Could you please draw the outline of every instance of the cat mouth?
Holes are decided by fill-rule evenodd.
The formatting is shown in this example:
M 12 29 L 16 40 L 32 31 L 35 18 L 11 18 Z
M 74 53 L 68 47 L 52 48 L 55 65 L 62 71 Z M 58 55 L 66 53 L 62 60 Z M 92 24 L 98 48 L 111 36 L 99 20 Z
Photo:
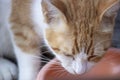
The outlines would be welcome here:
M 96 64 L 89 62 L 88 62 L 84 65 L 83 65 L 82 69 L 80 71 L 78 70 L 75 71 L 74 69 L 74 73 L 71 74 L 78 75 L 83 75 L 90 71 L 94 66 Z
M 73 66 L 66 66 L 62 65 L 63 68 L 69 73 L 75 75 L 83 75 L 90 71 L 93 67 L 95 64 L 90 62 L 86 62 L 83 66 L 82 64 L 82 68 L 80 65 L 76 66 L 74 64 L 74 68 Z
M 69 73 L 75 75 L 81 75 L 85 74 L 88 70 L 88 68 L 87 64 L 81 65 L 76 64 L 70 65 L 72 64 L 67 65 L 67 66 L 63 64 L 61 64 L 64 69 Z

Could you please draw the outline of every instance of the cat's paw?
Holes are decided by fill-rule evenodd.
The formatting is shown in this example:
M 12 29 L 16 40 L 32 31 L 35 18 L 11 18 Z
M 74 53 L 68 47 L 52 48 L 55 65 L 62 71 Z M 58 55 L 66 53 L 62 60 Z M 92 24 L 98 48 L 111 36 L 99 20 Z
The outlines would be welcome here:
M 0 59 L 0 80 L 17 80 L 17 76 L 18 72 L 17 70 L 18 70 L 16 65 L 11 62 L 8 60 L 1 58 Z

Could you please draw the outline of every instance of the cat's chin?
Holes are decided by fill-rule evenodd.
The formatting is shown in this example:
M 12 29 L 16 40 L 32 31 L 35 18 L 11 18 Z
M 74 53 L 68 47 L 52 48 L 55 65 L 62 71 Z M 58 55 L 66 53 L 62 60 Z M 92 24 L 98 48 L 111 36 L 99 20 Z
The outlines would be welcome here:
M 67 72 L 74 75 L 82 75 L 86 73 L 87 71 L 88 70 L 84 69 L 80 72 L 75 72 L 75 71 L 71 69 L 71 70 L 68 71 L 67 69 Z
M 66 66 L 62 65 L 67 72 L 74 75 L 83 75 L 93 68 L 93 66 L 96 64 L 92 62 L 88 62 L 84 65 L 83 66 L 83 67 L 80 71 L 79 68 L 73 68 L 70 66 Z M 79 65 L 78 64 L 78 66 L 79 66 Z

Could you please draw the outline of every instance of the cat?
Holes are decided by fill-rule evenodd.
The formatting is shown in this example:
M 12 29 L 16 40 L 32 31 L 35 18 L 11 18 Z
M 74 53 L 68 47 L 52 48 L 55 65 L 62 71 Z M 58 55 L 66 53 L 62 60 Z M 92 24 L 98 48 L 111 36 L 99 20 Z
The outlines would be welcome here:
M 42 58 L 38 57 L 41 55 L 40 47 L 43 39 L 42 32 L 43 34 L 42 27 L 42 23 L 40 23 L 42 20 L 41 13 L 42 15 L 41 8 L 41 4 L 40 4 L 42 0 L 0 0 L 0 38 L 1 36 L 0 45 L 0 80 L 36 80 L 36 78 L 41 66 L 40 59 Z M 11 59 L 16 58 L 18 67 L 18 69 L 17 70 L 17 66 L 12 62 L 6 59 L 4 59 L 4 56 L 10 57 Z
M 1 49 L 7 51 L 9 47 L 10 48 L 12 48 L 14 53 L 17 60 L 19 74 L 18 75 L 18 80 L 35 80 L 38 72 L 40 68 L 40 59 L 35 57 L 39 57 L 40 53 L 40 49 L 41 43 L 43 43 L 44 42 L 61 63 L 62 66 L 69 72 L 75 74 L 83 74 L 97 62 L 101 59 L 105 52 L 110 46 L 115 17 L 119 8 L 119 0 L 0 0 L 0 4 L 2 4 L 7 1 L 8 4 L 0 6 L 2 8 L 1 12 L 4 14 L 0 14 L 0 17 L 2 17 L 2 20 L 0 20 L 0 27 L 5 28 L 7 28 L 9 37 L 5 43 L 4 44 L 0 42 L 0 46 L 4 46 L 11 43 L 10 47 L 7 46 L 7 48 Z M 8 63 L 9 62 L 4 60 L 0 60 L 3 62 L 7 62 L 0 68 L 0 79 L 7 80 L 11 80 L 12 76 L 16 76 L 16 66 L 11 63 Z M 7 77 L 5 71 L 1 72 L 1 70 L 8 70 L 9 75 Z M 7 37 L 5 34 L 2 36 L 3 38 Z M 5 68 L 6 64 L 10 64 L 6 66 Z M 1 55 L 2 51 L 0 51 Z M 12 52 L 8 52 L 11 53 L 12 55 Z M 8 6 L 7 8 L 5 7 Z M 0 32 L 1 33 L 4 31 Z
M 42 3 L 42 7 L 43 13 L 45 20 L 46 25 L 47 23 L 47 27 L 45 27 L 45 35 L 46 43 L 49 47 L 49 48 L 57 58 L 60 62 L 62 66 L 63 67 L 69 72 L 73 74 L 83 74 L 90 70 L 97 62 L 99 62 L 104 55 L 107 49 L 111 47 L 111 40 L 113 33 L 113 29 L 115 21 L 115 18 L 119 9 L 119 0 L 43 0 Z

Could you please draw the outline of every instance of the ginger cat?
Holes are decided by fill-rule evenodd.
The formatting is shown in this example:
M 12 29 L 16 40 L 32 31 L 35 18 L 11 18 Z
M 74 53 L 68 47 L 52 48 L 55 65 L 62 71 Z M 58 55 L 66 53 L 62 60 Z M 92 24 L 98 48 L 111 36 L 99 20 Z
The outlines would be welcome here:
M 120 6 L 119 4 L 119 0 L 43 0 L 42 4 L 44 17 L 45 17 L 45 22 L 48 26 L 45 30 L 46 42 L 50 49 L 56 56 L 61 63 L 64 68 L 69 72 L 73 74 L 82 74 L 86 72 L 93 67 L 95 63 L 99 62 L 99 61 L 102 57 L 107 49 L 111 46 L 111 41 L 115 19 L 116 16 Z
M 40 53 L 40 49 L 41 43 L 45 43 L 49 48 L 56 56 L 61 63 L 64 68 L 69 72 L 75 74 L 82 74 L 89 70 L 94 64 L 100 60 L 100 59 L 104 54 L 106 50 L 110 47 L 115 17 L 119 8 L 119 0 L 0 0 L 0 4 L 7 4 L 5 5 L 1 5 L 0 8 L 2 20 L 0 20 L 0 27 L 5 28 L 7 28 L 9 35 L 8 33 L 9 38 L 3 45 L 2 41 L 0 45 L 4 46 L 10 43 L 10 47 L 5 48 L 3 49 L 7 50 L 7 48 L 13 47 L 13 51 L 16 57 L 19 71 L 18 80 L 35 80 L 40 67 L 40 62 L 39 58 L 35 58 L 34 59 L 34 55 L 39 57 Z M 2 65 L 4 66 L 0 68 L 0 79 L 7 80 L 13 80 L 12 76 L 15 75 L 15 66 L 9 63 L 8 67 L 4 67 L 7 65 Z M 9 76 L 6 76 L 6 74 L 4 70 L 7 70 L 5 69 L 10 69 Z M 4 33 L 3 38 L 7 37 Z M 14 66 L 11 71 L 11 66 Z M 2 53 L 0 50 L 0 54 Z M 1 33 L 4 31 L 0 32 Z
M 35 80 L 41 66 L 40 65 L 40 58 L 39 58 L 41 54 L 40 52 L 40 48 L 42 41 L 43 35 L 42 37 L 43 32 L 40 26 L 42 26 L 42 23 L 39 22 L 42 21 L 41 13 L 42 15 L 41 8 L 41 0 L 0 0 L 0 32 L 0 37 L 2 38 L 0 42 L 0 54 L 7 56 L 9 55 L 13 55 L 13 56 L 9 57 L 14 59 L 14 54 L 17 60 L 18 68 L 19 75 L 18 73 L 18 79 L 17 78 L 17 66 L 16 66 L 12 63 L 9 61 L 2 58 L 0 58 L 0 80 L 11 80 L 15 79 L 19 80 Z M 12 50 L 9 50 L 10 49 Z

